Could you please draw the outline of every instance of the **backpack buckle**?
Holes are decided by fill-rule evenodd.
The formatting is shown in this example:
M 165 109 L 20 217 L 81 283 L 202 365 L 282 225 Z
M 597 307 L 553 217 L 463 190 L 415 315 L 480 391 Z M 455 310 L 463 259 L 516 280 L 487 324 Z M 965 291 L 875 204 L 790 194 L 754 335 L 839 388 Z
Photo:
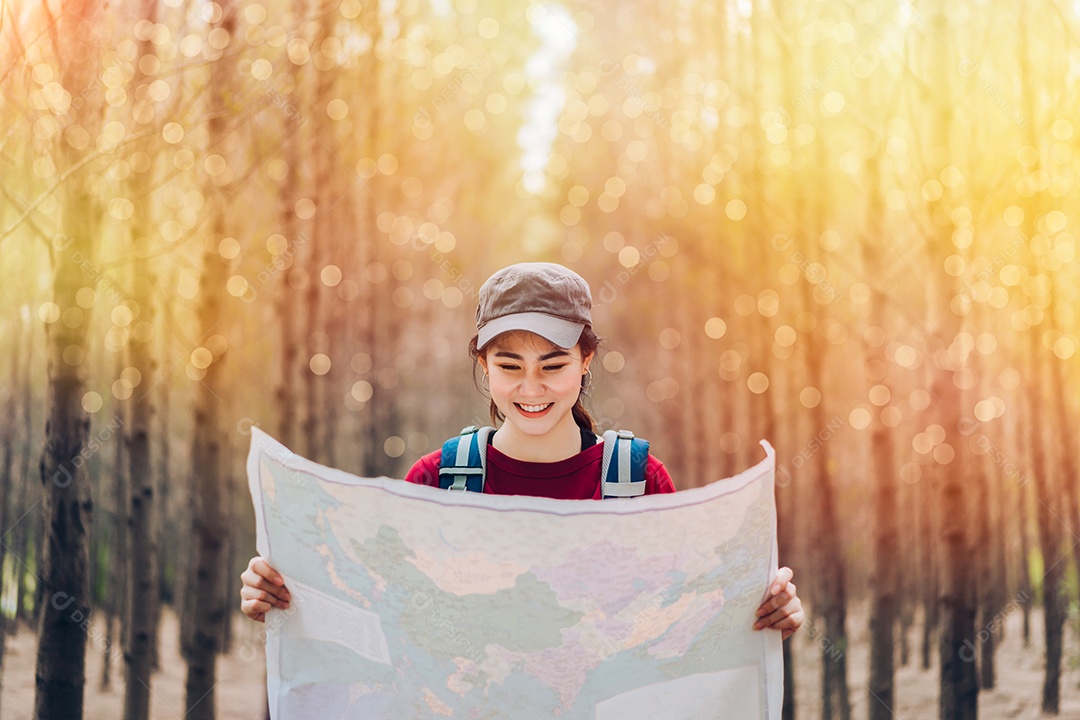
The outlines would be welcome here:
M 617 432 L 618 437 L 624 439 L 633 439 L 634 435 L 633 432 L 627 429 L 619 429 Z

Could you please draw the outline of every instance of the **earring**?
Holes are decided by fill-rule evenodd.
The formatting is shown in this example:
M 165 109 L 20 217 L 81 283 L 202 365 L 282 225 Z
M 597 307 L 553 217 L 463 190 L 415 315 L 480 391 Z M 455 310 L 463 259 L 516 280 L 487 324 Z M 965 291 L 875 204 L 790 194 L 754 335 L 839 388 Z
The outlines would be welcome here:
M 482 380 L 482 385 L 484 390 L 490 392 L 489 381 L 488 373 L 484 373 Z
M 591 384 L 592 376 L 591 369 L 589 369 L 583 374 L 582 383 L 582 392 L 587 392 L 591 388 Z

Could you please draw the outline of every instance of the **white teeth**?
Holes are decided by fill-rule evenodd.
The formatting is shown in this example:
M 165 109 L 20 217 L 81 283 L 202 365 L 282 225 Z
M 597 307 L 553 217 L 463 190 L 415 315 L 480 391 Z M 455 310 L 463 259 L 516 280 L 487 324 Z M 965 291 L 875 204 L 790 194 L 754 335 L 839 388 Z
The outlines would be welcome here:
M 526 405 L 518 404 L 522 409 L 528 412 L 538 412 L 543 410 L 550 406 L 553 403 L 549 403 L 544 405 Z

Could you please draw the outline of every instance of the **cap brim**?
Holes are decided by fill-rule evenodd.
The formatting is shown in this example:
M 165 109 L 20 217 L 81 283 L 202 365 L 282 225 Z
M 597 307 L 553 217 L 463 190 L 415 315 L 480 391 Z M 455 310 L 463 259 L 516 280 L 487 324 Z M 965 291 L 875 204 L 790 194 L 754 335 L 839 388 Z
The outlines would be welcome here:
M 492 320 L 478 330 L 477 348 L 482 348 L 499 334 L 513 330 L 524 330 L 540 335 L 559 347 L 568 349 L 575 346 L 585 325 L 538 312 L 509 314 Z

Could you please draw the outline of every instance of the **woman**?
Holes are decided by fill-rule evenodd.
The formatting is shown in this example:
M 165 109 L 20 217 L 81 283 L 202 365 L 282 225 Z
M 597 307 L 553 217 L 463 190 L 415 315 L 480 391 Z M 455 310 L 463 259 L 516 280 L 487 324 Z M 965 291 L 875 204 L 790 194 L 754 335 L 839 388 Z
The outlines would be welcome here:
M 603 447 L 582 399 L 600 340 L 591 328 L 591 294 L 587 284 L 578 274 L 556 263 L 531 262 L 514 264 L 495 273 L 480 289 L 476 318 L 478 333 L 470 343 L 470 354 L 483 371 L 491 399 L 490 414 L 497 431 L 490 435 L 483 493 L 543 496 L 564 499 L 600 499 Z M 263 622 L 267 609 L 288 607 L 289 594 L 282 577 L 260 557 L 254 557 L 242 576 L 242 611 L 253 619 Z M 803 624 L 804 615 L 789 568 L 782 567 L 772 585 L 769 598 L 758 608 L 755 629 L 781 629 L 785 640 Z M 406 481 L 438 487 L 441 448 L 420 458 L 406 475 Z M 663 463 L 649 454 L 645 475 L 645 494 L 675 492 L 674 484 Z

